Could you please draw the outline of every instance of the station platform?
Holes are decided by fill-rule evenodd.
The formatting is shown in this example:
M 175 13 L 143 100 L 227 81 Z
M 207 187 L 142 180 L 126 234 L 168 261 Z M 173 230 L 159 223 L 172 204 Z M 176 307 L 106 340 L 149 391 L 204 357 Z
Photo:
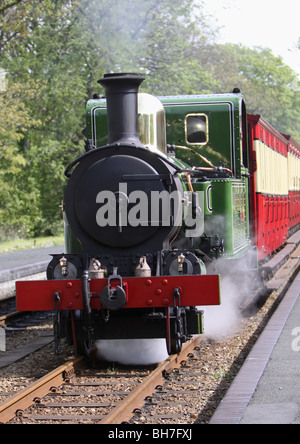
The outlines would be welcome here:
M 248 356 L 243 366 L 231 385 L 224 398 L 210 420 L 209 424 L 300 424 L 300 273 L 298 273 L 273 315 Z
M 15 281 L 19 279 L 29 279 L 38 277 L 40 279 L 46 279 L 46 270 L 48 265 L 51 260 L 51 254 L 62 253 L 64 252 L 64 246 L 51 246 L 51 247 L 27 249 L 25 250 L 21 250 L 0 254 L 0 301 L 14 297 L 15 293 Z
M 51 254 L 62 253 L 64 250 L 64 246 L 52 246 L 50 247 L 21 250 L 0 254 L 0 282 L 4 282 L 20 278 L 31 274 L 35 274 L 46 270 L 47 266 L 51 259 Z

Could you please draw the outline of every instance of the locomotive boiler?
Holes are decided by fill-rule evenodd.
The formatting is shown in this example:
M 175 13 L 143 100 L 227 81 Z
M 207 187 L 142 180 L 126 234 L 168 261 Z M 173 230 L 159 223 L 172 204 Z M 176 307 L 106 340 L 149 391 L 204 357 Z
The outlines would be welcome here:
M 160 100 L 147 94 L 137 94 L 143 79 L 139 74 L 107 74 L 98 82 L 105 88 L 105 98 L 91 100 L 87 107 L 86 151 L 68 166 L 65 173 L 68 179 L 64 192 L 65 252 L 54 256 L 48 266 L 46 281 L 17 282 L 17 310 L 53 310 L 55 343 L 58 351 L 60 338 L 66 338 L 81 353 L 90 354 L 94 340 L 102 339 L 165 338 L 169 354 L 179 352 L 183 343 L 193 335 L 203 332 L 203 312 L 196 307 L 220 304 L 219 274 L 207 274 L 205 262 L 207 255 L 201 248 L 208 241 L 204 231 L 204 216 L 205 188 L 194 189 L 191 178 L 196 182 L 204 183 L 203 172 L 194 170 L 186 163 L 167 151 L 165 111 Z M 209 243 L 215 255 L 223 250 L 222 241 L 215 239 Z M 196 118 L 192 123 L 194 134 L 201 132 L 202 121 Z M 232 174 L 222 170 L 224 178 Z

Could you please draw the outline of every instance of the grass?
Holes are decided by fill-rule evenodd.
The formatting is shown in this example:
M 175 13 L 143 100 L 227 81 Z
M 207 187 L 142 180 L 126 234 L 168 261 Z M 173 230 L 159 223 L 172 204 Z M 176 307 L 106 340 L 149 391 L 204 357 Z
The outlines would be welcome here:
M 27 239 L 17 239 L 7 240 L 0 243 L 0 254 L 13 251 L 26 249 L 39 248 L 48 247 L 58 245 L 64 245 L 64 234 L 57 236 L 42 237 Z

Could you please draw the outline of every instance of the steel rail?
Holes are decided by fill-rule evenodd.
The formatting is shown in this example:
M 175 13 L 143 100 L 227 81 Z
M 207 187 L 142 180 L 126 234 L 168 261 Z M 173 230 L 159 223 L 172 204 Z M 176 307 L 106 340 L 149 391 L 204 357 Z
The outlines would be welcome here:
M 85 361 L 84 357 L 79 357 L 62 365 L 56 369 L 31 384 L 26 388 L 18 392 L 7 401 L 1 404 L 0 405 L 0 423 L 4 424 L 16 417 L 19 411 L 22 411 L 29 407 L 33 404 L 36 397 L 42 398 L 44 396 L 50 391 L 51 387 L 60 385 L 64 382 L 64 378 L 75 373 L 76 369 L 85 365 Z
M 175 368 L 179 367 L 183 361 L 187 358 L 200 343 L 201 337 L 197 336 L 184 344 L 180 353 L 176 355 L 172 355 L 163 362 L 148 376 L 122 401 L 113 410 L 101 420 L 101 424 L 118 424 L 126 422 L 133 416 L 134 410 L 143 405 L 146 397 L 150 395 L 155 391 L 156 387 L 164 383 L 166 376 Z M 80 357 L 59 367 L 43 377 L 31 384 L 26 388 L 17 393 L 8 400 L 0 405 L 0 423 L 4 424 L 19 415 L 21 416 L 22 412 L 29 407 L 34 404 L 36 398 L 42 398 L 49 393 L 52 387 L 58 387 L 64 383 L 67 377 L 74 375 L 78 369 L 88 366 L 85 357 Z
M 17 316 L 21 315 L 21 312 L 17 311 L 13 311 L 15 312 L 12 312 L 2 316 L 0 316 L 0 325 L 5 325 L 6 321 L 11 318 L 17 317 Z
M 134 414 L 134 410 L 143 405 L 146 397 L 151 395 L 155 391 L 156 387 L 164 382 L 167 375 L 175 368 L 179 367 L 182 362 L 189 356 L 202 340 L 200 336 L 195 336 L 194 338 L 184 344 L 180 353 L 175 355 L 172 355 L 163 362 L 148 376 L 119 404 L 118 404 L 114 410 L 103 418 L 100 424 L 119 424 L 127 422 Z

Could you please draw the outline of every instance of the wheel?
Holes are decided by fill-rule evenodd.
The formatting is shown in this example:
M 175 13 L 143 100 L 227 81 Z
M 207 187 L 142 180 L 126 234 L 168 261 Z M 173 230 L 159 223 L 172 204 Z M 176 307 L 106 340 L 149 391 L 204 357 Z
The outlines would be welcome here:
M 179 354 L 181 352 L 182 346 L 182 342 L 180 338 L 178 337 L 171 339 L 171 354 Z
M 77 331 L 76 325 L 76 321 L 81 324 L 83 320 L 84 315 L 83 310 L 76 310 L 74 313 L 74 318 L 72 318 L 72 332 L 74 349 L 77 354 L 83 355 L 89 357 L 92 351 L 94 341 L 91 339 L 91 335 L 89 331 L 81 326 Z M 82 332 L 78 335 L 78 331 Z
M 173 308 L 168 308 L 167 311 L 167 335 L 166 340 L 167 350 L 169 355 L 174 354 L 179 354 L 182 348 L 182 342 L 180 333 L 176 330 L 178 330 L 178 323 L 176 317 L 175 317 L 173 312 Z
M 88 357 L 91 354 L 93 346 L 93 341 L 91 340 L 77 340 L 77 353 Z

